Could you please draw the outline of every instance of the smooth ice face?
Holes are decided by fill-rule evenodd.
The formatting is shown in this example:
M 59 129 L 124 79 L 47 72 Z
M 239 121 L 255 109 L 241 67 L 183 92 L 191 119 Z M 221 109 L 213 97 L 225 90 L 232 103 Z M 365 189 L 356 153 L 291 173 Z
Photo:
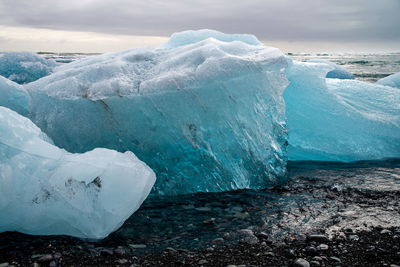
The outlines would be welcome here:
M 7 107 L 25 116 L 29 113 L 29 104 L 30 98 L 28 92 L 21 86 L 1 76 L 0 77 L 0 106 Z
M 377 81 L 377 83 L 382 85 L 389 86 L 393 87 L 400 88 L 400 72 L 396 73 L 381 79 Z
M 203 191 L 219 191 L 243 188 L 261 188 L 276 184 L 285 173 L 285 150 L 286 134 L 283 99 L 281 95 L 287 83 L 283 71 L 288 61 L 278 49 L 257 45 L 251 45 L 231 37 L 234 41 L 223 41 L 202 36 L 204 40 L 175 48 L 136 49 L 97 56 L 61 67 L 56 73 L 28 85 L 28 89 L 32 97 L 31 118 L 60 146 L 74 152 L 82 152 L 98 147 L 106 147 L 122 151 L 131 150 L 157 173 L 156 194 L 172 195 Z
M 55 66 L 56 66 L 56 62 L 52 60 L 48 60 L 36 54 L 29 52 L 7 52 L 0 55 L 0 75 L 19 84 L 23 84 L 31 82 L 41 78 L 50 74 Z
M 60 234 L 93 239 L 103 238 L 120 227 L 123 223 L 133 212 L 137 210 L 149 193 L 155 181 L 155 175 L 149 167 L 138 159 L 131 152 L 121 153 L 106 149 L 98 149 L 82 154 L 71 154 L 51 144 L 50 139 L 37 127 L 29 120 L 6 108 L 0 106 L 0 231 L 17 231 L 30 234 L 50 235 Z
M 324 160 L 347 161 L 377 159 L 400 156 L 400 90 L 394 88 L 353 80 L 327 79 L 323 78 L 330 69 L 323 64 L 294 62 L 288 73 L 290 84 L 284 94 L 289 135 L 289 147 L 288 154 L 289 160 Z
M 321 63 L 329 65 L 329 66 L 333 68 L 326 74 L 326 78 L 349 79 L 354 79 L 354 75 L 344 68 L 338 65 L 333 62 L 327 60 L 317 59 L 312 59 L 307 62 Z

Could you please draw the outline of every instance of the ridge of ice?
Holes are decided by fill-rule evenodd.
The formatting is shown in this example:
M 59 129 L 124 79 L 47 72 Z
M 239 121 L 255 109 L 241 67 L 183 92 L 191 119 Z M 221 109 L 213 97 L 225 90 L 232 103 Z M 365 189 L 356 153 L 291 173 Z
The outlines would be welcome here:
M 397 72 L 397 73 L 390 75 L 381 79 L 377 81 L 377 84 L 393 87 L 398 88 L 400 88 L 400 72 Z

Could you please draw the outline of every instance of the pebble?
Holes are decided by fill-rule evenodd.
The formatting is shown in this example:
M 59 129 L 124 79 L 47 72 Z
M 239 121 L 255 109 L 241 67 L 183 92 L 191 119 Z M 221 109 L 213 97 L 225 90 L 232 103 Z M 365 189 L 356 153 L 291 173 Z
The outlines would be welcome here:
M 293 259 L 297 257 L 296 252 L 292 249 L 290 249 L 286 251 L 286 256 L 289 258 Z
M 341 263 L 341 260 L 339 258 L 332 256 L 334 257 L 329 257 L 330 260 L 337 263 Z
M 58 266 L 56 262 L 57 261 L 52 261 L 49 263 L 49 267 L 57 267 Z
M 122 248 L 116 248 L 115 250 L 114 248 L 114 253 L 120 256 L 122 256 L 126 254 L 126 250 Z
M 275 255 L 275 253 L 271 252 L 266 252 L 265 255 L 269 257 L 274 257 Z
M 312 234 L 307 237 L 307 238 L 309 241 L 324 242 L 328 241 L 328 239 L 325 235 L 319 234 Z
M 37 259 L 38 262 L 48 262 L 53 260 L 53 256 L 50 254 L 46 254 L 48 255 L 44 255 Z
M 314 260 L 312 261 L 322 261 L 323 259 L 323 258 L 318 256 L 314 256 L 312 259 Z
M 325 244 L 321 244 L 316 248 L 321 251 L 324 251 L 328 250 L 329 246 Z
M 359 238 L 358 235 L 349 235 L 348 238 L 348 240 L 356 241 L 360 239 Z
M 204 259 L 200 260 L 198 262 L 199 265 L 203 265 L 208 263 L 208 261 Z
M 147 247 L 145 244 L 129 244 L 129 247 L 135 249 L 143 249 Z
M 294 263 L 294 266 L 303 267 L 310 267 L 310 263 L 306 260 L 302 258 L 298 258 Z
M 391 234 L 391 231 L 387 229 L 385 229 L 381 231 L 380 234 Z
M 104 248 L 100 250 L 101 255 L 108 256 L 110 256 L 114 254 L 114 253 L 113 251 L 109 249 Z
M 220 244 L 224 243 L 224 239 L 222 238 L 217 238 L 213 240 L 212 243 L 219 244 Z
M 310 261 L 310 265 L 313 266 L 320 266 L 321 264 L 317 261 Z
M 253 231 L 249 229 L 242 229 L 238 231 L 241 237 L 240 241 L 244 243 L 251 244 L 257 244 L 258 242 L 259 241 L 257 237 L 255 236 Z
M 9 263 L 7 262 L 3 262 L 5 263 L 0 263 L 0 267 L 4 267 L 9 266 Z
M 128 263 L 128 260 L 126 259 L 118 259 L 116 262 L 120 264 L 124 264 Z
M 305 253 L 308 255 L 313 256 L 318 255 L 317 249 L 315 247 L 311 246 L 307 247 L 306 246 Z

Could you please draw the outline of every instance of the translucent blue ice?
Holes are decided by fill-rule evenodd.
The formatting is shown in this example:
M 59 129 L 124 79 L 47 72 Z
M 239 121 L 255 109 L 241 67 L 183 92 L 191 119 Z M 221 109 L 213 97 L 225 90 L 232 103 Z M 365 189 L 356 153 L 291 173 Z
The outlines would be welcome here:
M 283 71 L 287 64 L 284 54 L 277 49 L 261 45 L 254 36 L 227 35 L 213 31 L 175 33 L 170 42 L 158 49 L 135 49 L 96 56 L 60 67 L 55 73 L 26 86 L 32 97 L 31 118 L 60 146 L 74 152 L 82 152 L 98 147 L 105 147 L 122 151 L 131 150 L 158 174 L 154 193 L 169 195 L 205 191 L 219 191 L 243 188 L 263 188 L 280 182 L 285 173 L 286 155 L 285 151 L 286 131 L 282 93 L 288 82 Z
M 131 152 L 121 153 L 106 149 L 97 149 L 81 154 L 72 154 L 53 145 L 51 140 L 36 126 L 28 119 L 4 107 L 0 107 L 0 231 L 17 231 L 30 234 L 50 235 L 59 234 L 94 239 L 103 238 L 120 227 L 123 223 L 133 212 L 137 210 L 149 193 L 155 181 L 155 174 L 147 165 L 142 162 Z
M 377 159 L 388 157 L 400 157 L 400 89 L 353 80 L 325 79 L 326 73 L 331 70 L 328 65 L 321 63 L 304 63 L 295 61 L 288 71 L 290 84 L 284 93 L 287 121 L 289 133 L 289 145 L 288 156 L 290 160 L 324 160 L 347 161 Z
M 56 65 L 55 61 L 46 59 L 36 54 L 29 52 L 6 52 L 0 55 L 0 75 L 9 79 L 19 84 L 23 84 L 31 82 L 41 78 L 48 75 L 52 73 L 53 69 Z
M 348 79 L 354 79 L 354 75 L 344 68 L 340 66 L 333 62 L 327 60 L 317 59 L 312 59 L 307 62 L 323 63 L 328 65 L 332 67 L 332 70 L 331 70 L 326 74 L 326 78 Z
M 396 73 L 381 79 L 377 81 L 377 83 L 382 85 L 389 86 L 393 87 L 400 88 L 400 72 Z
M 0 106 L 8 107 L 9 108 L 25 116 L 29 113 L 29 100 L 30 98 L 28 93 L 22 86 L 7 79 L 1 76 L 0 77 Z

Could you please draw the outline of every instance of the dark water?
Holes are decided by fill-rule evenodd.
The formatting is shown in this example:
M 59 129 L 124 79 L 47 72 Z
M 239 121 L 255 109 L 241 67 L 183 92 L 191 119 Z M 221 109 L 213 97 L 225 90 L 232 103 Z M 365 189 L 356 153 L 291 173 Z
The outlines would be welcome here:
M 167 247 L 180 248 L 204 248 L 215 242 L 217 238 L 224 238 L 225 242 L 239 242 L 238 229 L 250 229 L 256 232 L 265 232 L 274 239 L 292 234 L 307 233 L 323 229 L 329 234 L 348 227 L 364 230 L 376 226 L 388 227 L 393 226 L 400 226 L 400 160 L 393 159 L 382 161 L 370 161 L 350 163 L 316 162 L 289 162 L 289 174 L 291 181 L 284 186 L 265 190 L 243 190 L 231 192 L 195 194 L 165 199 L 150 199 L 129 219 L 120 230 L 113 234 L 112 238 L 124 239 L 131 243 L 144 244 L 151 250 L 163 249 Z

